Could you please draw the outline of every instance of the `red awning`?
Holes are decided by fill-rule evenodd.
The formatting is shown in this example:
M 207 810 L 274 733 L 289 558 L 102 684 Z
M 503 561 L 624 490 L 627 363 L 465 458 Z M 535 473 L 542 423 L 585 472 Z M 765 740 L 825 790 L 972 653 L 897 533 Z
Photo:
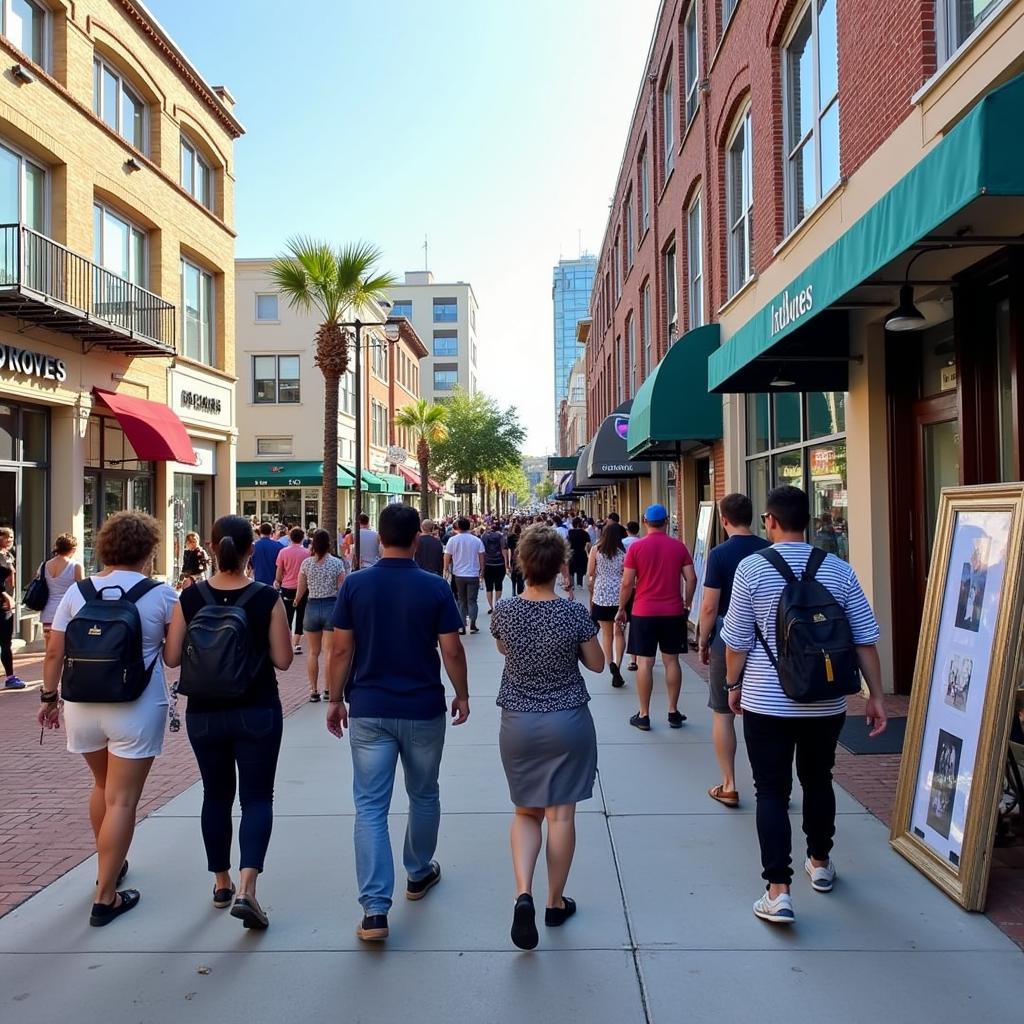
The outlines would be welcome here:
M 397 469 L 409 485 L 419 489 L 420 487 L 420 477 L 418 473 L 404 466 L 399 465 Z M 432 491 L 436 493 L 443 493 L 444 487 L 432 478 L 429 478 L 429 485 Z
M 151 401 L 94 387 L 93 394 L 114 414 L 139 459 L 145 461 L 172 461 L 195 466 L 197 459 L 192 442 L 181 419 L 168 407 Z

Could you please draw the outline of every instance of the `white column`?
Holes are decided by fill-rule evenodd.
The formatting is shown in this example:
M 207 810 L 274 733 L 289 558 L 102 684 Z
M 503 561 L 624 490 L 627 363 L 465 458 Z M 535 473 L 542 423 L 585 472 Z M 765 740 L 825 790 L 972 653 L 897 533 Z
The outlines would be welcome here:
M 83 394 L 75 405 L 53 407 L 51 413 L 50 476 L 51 534 L 55 536 L 62 532 L 70 533 L 82 542 L 84 527 L 84 487 L 85 435 L 92 404 L 91 396 Z

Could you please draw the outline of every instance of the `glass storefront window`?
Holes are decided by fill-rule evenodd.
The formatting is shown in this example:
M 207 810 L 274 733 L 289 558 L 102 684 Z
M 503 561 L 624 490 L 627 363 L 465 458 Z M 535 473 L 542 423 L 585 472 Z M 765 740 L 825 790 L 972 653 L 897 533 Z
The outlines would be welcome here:
M 811 485 L 810 496 L 812 520 L 810 541 L 817 546 L 848 561 L 849 555 L 846 512 L 848 502 L 845 441 L 819 446 L 807 450 Z
M 766 451 L 769 447 L 768 425 L 769 417 L 769 395 L 762 393 L 750 393 L 746 397 L 747 441 L 747 450 L 748 454 Z
M 41 463 L 46 462 L 48 449 L 47 438 L 47 414 L 41 410 L 22 409 L 22 452 L 21 457 L 23 461 Z
M 921 368 L 920 397 L 925 398 L 956 389 L 957 384 L 954 329 L 953 321 L 949 320 L 921 332 Z
M 807 415 L 807 438 L 813 438 L 833 435 L 845 432 L 846 426 L 845 412 L 846 392 L 811 392 L 806 395 Z
M 21 560 L 21 585 L 26 585 L 32 573 L 49 556 L 51 539 L 47 534 L 47 497 L 48 469 L 23 467 L 21 471 L 21 534 L 20 538 Z
M 777 485 L 789 485 L 800 488 L 804 488 L 803 459 L 803 452 L 799 448 L 776 456 L 773 460 L 774 473 L 773 475 Z
M 15 460 L 17 429 L 17 418 L 18 412 L 17 407 L 7 404 L 0 404 L 0 460 Z
M 774 408 L 773 426 L 774 430 L 773 447 L 779 447 L 799 443 L 801 439 L 801 394 L 787 392 L 774 395 L 772 404 Z
M 764 511 L 769 489 L 769 461 L 766 457 L 748 461 L 748 495 L 752 503 L 754 512 L 753 527 L 762 537 L 765 532 L 764 527 L 759 515 Z

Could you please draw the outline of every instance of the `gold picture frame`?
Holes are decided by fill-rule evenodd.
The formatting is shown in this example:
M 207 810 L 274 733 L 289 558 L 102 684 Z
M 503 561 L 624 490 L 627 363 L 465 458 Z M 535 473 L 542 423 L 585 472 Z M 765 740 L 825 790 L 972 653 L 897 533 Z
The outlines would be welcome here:
M 945 488 L 941 494 L 891 830 L 891 846 L 968 911 L 984 909 L 1015 691 L 1021 668 L 1024 535 L 1024 483 Z

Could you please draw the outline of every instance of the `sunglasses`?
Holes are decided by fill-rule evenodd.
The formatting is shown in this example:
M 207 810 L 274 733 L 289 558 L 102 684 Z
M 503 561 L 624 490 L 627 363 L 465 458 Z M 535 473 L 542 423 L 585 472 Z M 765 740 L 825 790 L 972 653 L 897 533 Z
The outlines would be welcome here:
M 766 525 L 766 519 L 772 514 L 767 512 L 760 513 L 760 518 L 762 525 Z

